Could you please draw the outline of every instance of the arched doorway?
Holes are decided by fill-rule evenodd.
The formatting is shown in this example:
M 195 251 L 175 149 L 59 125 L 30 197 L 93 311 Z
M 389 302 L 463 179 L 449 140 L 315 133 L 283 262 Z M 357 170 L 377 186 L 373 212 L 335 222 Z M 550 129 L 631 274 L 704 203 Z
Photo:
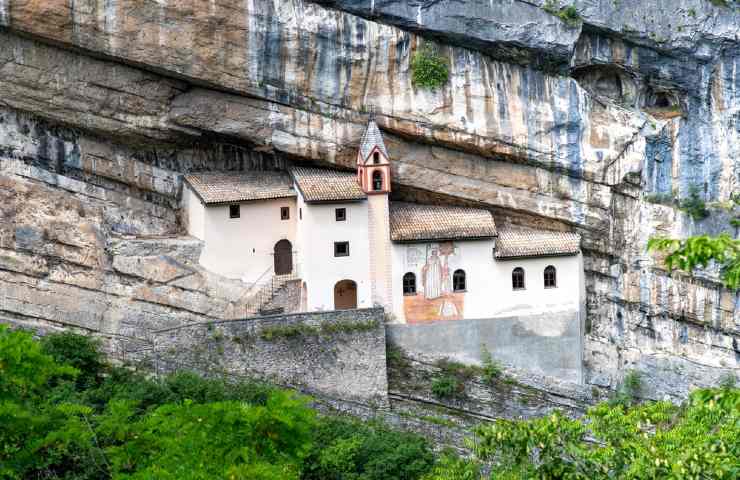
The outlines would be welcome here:
M 274 247 L 274 269 L 275 275 L 284 275 L 292 273 L 293 268 L 292 257 L 292 246 L 290 241 L 284 239 L 277 242 Z
M 334 288 L 334 302 L 336 310 L 351 309 L 357 308 L 357 286 L 355 282 L 351 280 L 344 280 L 337 282 Z

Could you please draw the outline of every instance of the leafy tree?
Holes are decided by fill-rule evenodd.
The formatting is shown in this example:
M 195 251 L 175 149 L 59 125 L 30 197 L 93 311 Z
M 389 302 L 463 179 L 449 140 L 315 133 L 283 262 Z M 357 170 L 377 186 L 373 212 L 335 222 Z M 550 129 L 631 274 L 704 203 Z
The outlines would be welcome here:
M 428 472 L 434 463 L 434 457 L 427 441 L 418 435 L 393 430 L 380 423 L 373 422 L 367 423 L 344 417 L 324 418 L 314 433 L 315 445 L 304 466 L 302 480 L 363 480 L 416 479 Z
M 502 479 L 536 478 L 545 480 L 566 479 L 734 479 L 740 474 L 740 390 L 732 388 L 696 390 L 682 408 L 664 401 L 646 403 L 631 407 L 602 403 L 589 410 L 584 420 L 574 420 L 556 412 L 544 418 L 525 421 L 500 420 L 476 429 L 475 451 L 480 460 L 495 462 L 491 478 Z
M 670 271 L 676 268 L 689 272 L 698 267 L 705 268 L 713 261 L 720 266 L 720 276 L 725 286 L 729 289 L 734 290 L 740 288 L 740 240 L 732 238 L 728 235 L 722 234 L 717 237 L 701 236 L 690 237 L 684 240 L 661 238 L 651 238 L 648 243 L 648 250 L 664 252 L 668 254 L 664 261 L 666 266 Z

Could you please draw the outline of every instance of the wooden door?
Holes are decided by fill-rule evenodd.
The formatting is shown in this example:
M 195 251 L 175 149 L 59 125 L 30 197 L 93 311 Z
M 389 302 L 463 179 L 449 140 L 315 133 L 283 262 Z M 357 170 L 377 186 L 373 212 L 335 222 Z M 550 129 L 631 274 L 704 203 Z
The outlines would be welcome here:
M 275 275 L 284 275 L 292 273 L 293 268 L 292 259 L 292 246 L 290 242 L 284 239 L 276 243 L 274 247 L 274 267 Z
M 335 285 L 334 290 L 334 301 L 336 310 L 351 309 L 357 308 L 357 286 L 355 282 L 351 280 L 342 280 Z

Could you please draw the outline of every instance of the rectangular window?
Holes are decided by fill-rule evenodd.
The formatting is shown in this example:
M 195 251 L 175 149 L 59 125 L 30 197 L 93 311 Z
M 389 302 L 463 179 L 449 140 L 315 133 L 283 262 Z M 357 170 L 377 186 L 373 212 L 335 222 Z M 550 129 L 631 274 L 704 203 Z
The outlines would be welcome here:
M 336 221 L 346 221 L 346 208 L 339 208 L 335 209 L 335 217 Z
M 299 208 L 299 219 L 302 220 L 302 208 Z
M 349 256 L 349 242 L 334 242 L 334 256 L 337 257 Z
M 281 207 L 280 213 L 281 219 L 282 220 L 288 220 L 290 217 L 289 211 L 289 207 Z
M 240 218 L 240 205 L 236 204 L 232 205 L 229 205 L 229 214 L 230 218 L 234 219 L 235 218 Z

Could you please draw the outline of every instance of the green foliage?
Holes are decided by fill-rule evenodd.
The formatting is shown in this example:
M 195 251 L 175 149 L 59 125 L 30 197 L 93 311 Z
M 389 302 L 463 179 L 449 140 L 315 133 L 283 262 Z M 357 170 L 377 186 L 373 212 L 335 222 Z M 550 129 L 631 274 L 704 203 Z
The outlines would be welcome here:
M 692 185 L 689 190 L 689 196 L 680 201 L 679 207 L 682 211 L 686 212 L 690 217 L 696 221 L 702 220 L 708 217 L 710 213 L 706 207 L 706 203 L 702 198 L 698 187 Z
M 431 384 L 431 389 L 434 396 L 441 399 L 450 398 L 454 398 L 462 396 L 464 392 L 464 384 L 458 380 L 455 376 L 448 374 L 443 374 L 434 377 Z
M 40 345 L 29 332 L 17 330 L 10 330 L 6 325 L 0 325 L 0 400 L 19 401 L 35 397 L 49 381 L 55 378 L 72 378 L 80 372 L 70 366 L 57 364 L 52 357 L 43 352 Z
M 558 17 L 567 24 L 571 26 L 577 26 L 580 22 L 581 18 L 577 8 L 573 5 L 562 7 L 559 6 L 559 0 L 548 0 L 543 4 L 542 8 L 547 12 Z
M 427 442 L 420 437 L 396 431 L 379 424 L 370 425 L 347 419 L 319 418 L 302 397 L 258 382 L 235 382 L 183 372 L 158 378 L 106 364 L 91 339 L 71 334 L 52 335 L 37 342 L 29 332 L 14 331 L 0 325 L 0 479 L 52 478 L 81 479 L 210 479 L 215 478 L 265 480 L 312 478 L 365 480 L 386 479 L 416 479 L 431 469 L 434 459 Z
M 473 460 L 464 459 L 450 452 L 444 452 L 430 473 L 424 476 L 421 480 L 478 480 L 482 478 L 479 464 Z
M 332 335 L 370 331 L 378 327 L 379 323 L 375 320 L 341 323 L 323 322 L 317 326 L 301 323 L 285 325 L 278 325 L 265 327 L 260 333 L 260 336 L 263 340 L 270 341 L 278 339 L 288 339 L 305 336 Z
M 69 365 L 81 372 L 77 377 L 78 386 L 83 387 L 92 386 L 97 383 L 104 370 L 104 364 L 102 356 L 99 350 L 99 341 L 91 337 L 79 335 L 67 332 L 43 337 L 41 341 L 42 351 L 53 358 L 56 363 Z
M 397 432 L 379 423 L 365 423 L 349 418 L 336 417 L 325 419 L 314 432 L 315 446 L 304 463 L 303 480 L 374 480 L 397 479 L 417 479 L 430 470 L 434 462 L 434 457 L 426 440 L 415 434 Z
M 500 364 L 493 359 L 490 352 L 484 345 L 482 348 L 482 363 L 483 365 L 481 375 L 484 382 L 490 386 L 494 383 L 494 380 L 501 376 L 503 370 Z
M 668 402 L 651 402 L 631 407 L 602 403 L 590 409 L 584 420 L 573 420 L 556 411 L 548 417 L 525 421 L 497 420 L 494 424 L 481 426 L 476 429 L 475 451 L 478 458 L 485 461 L 496 460 L 491 478 L 504 479 L 536 478 L 541 479 L 677 479 L 736 479 L 740 469 L 737 459 L 740 454 L 740 389 L 706 389 L 693 392 L 686 404 L 680 408 Z
M 642 381 L 639 372 L 630 369 L 625 376 L 616 393 L 609 403 L 612 405 L 620 405 L 629 406 L 636 403 L 637 399 L 642 387 Z
M 725 234 L 716 237 L 702 236 L 689 237 L 685 240 L 680 240 L 661 238 L 651 238 L 648 243 L 648 250 L 667 253 L 665 264 L 669 270 L 678 269 L 689 272 L 698 267 L 705 268 L 712 262 L 716 262 L 721 268 L 720 276 L 724 284 L 728 289 L 735 290 L 740 288 L 740 240 L 733 239 Z
M 412 82 L 416 87 L 434 90 L 444 85 L 448 82 L 449 74 L 449 69 L 445 60 L 440 56 L 430 47 L 423 47 L 418 50 L 411 59 L 412 77 Z

